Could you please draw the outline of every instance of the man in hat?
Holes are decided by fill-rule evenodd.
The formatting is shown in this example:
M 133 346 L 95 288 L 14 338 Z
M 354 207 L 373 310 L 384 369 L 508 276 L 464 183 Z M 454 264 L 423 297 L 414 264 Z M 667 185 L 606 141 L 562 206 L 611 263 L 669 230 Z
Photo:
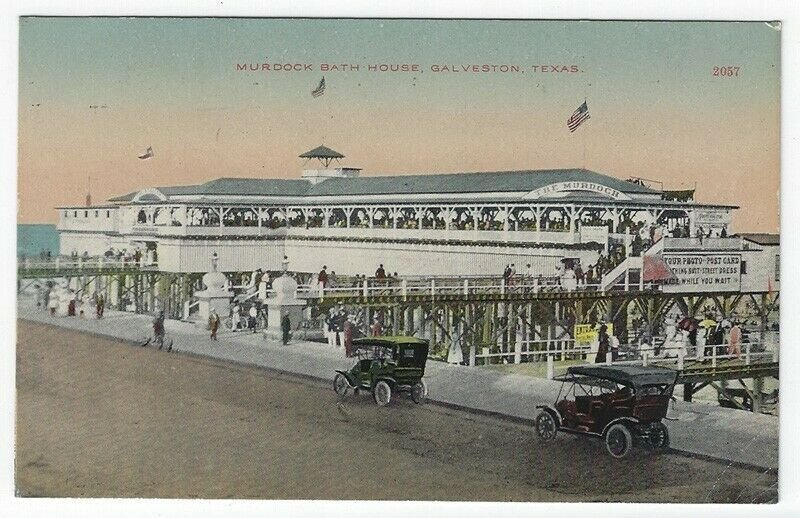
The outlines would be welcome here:
M 328 342 L 329 347 L 334 348 L 336 347 L 336 326 L 335 322 L 337 314 L 337 311 L 335 307 L 331 307 L 326 318 L 325 323 L 326 331 L 326 335 Z
M 323 291 L 327 286 L 328 280 L 327 267 L 328 266 L 324 265 L 318 275 L 318 285 L 319 291 Z
M 155 342 L 159 344 L 159 349 L 163 348 L 165 333 L 165 327 L 164 323 L 165 319 L 165 314 L 163 310 L 158 313 L 158 314 L 153 321 L 153 326 L 154 336 Z
M 218 340 L 217 336 L 217 332 L 219 327 L 220 322 L 220 318 L 215 309 L 213 307 L 210 311 L 209 320 L 210 335 L 210 339 L 216 341 Z

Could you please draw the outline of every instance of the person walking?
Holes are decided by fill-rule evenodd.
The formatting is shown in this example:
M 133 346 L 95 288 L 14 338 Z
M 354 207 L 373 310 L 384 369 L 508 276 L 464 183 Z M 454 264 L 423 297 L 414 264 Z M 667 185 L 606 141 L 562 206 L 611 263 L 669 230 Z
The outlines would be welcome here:
M 317 282 L 319 291 L 322 292 L 327 287 L 328 281 L 327 267 L 328 266 L 324 265 L 321 270 L 318 274 Z
M 49 291 L 48 296 L 48 307 L 50 311 L 50 316 L 56 316 L 56 312 L 59 305 L 59 298 L 56 290 L 54 288 Z
M 240 306 L 236 303 L 232 311 L 231 319 L 232 323 L 231 327 L 233 332 L 235 332 L 239 329 L 241 318 L 241 310 Z
M 608 330 L 607 325 L 602 321 L 598 333 L 598 350 L 595 359 L 595 363 L 606 363 L 607 359 L 607 355 L 609 350 L 609 338 L 607 330 Z
M 612 358 L 612 362 L 617 361 L 619 357 L 620 347 L 620 341 L 616 336 L 612 334 L 609 338 L 610 348 Z
M 734 320 L 731 328 L 729 332 L 728 347 L 728 354 L 737 358 L 741 357 L 741 349 L 740 345 L 742 340 L 742 333 L 741 329 L 737 320 Z
M 351 357 L 353 354 L 352 346 L 353 344 L 353 336 L 354 326 L 352 317 L 348 317 L 344 323 L 344 343 L 345 353 L 346 357 Z
M 158 314 L 153 321 L 153 329 L 155 342 L 159 344 L 159 349 L 162 349 L 164 344 L 165 330 L 165 314 L 163 310 L 158 313 Z
M 335 322 L 337 314 L 335 308 L 331 308 L 326 318 L 325 324 L 327 332 L 326 334 L 328 342 L 330 348 L 336 348 L 336 326 Z
M 378 318 L 379 317 L 375 317 L 372 325 L 370 331 L 372 337 L 378 337 L 382 336 L 382 327 Z
M 337 314 L 335 320 L 335 328 L 337 343 L 337 347 L 344 347 L 344 325 L 347 320 L 347 315 L 344 309 L 342 307 Z
M 248 326 L 254 335 L 256 332 L 256 327 L 258 312 L 254 304 L 252 304 L 249 310 L 248 315 Z
M 217 332 L 219 327 L 220 322 L 220 318 L 215 309 L 213 307 L 210 311 L 209 319 L 210 339 L 216 341 L 218 340 L 217 336 Z
M 80 307 L 79 312 L 80 318 L 85 319 L 87 314 L 89 310 L 90 299 L 88 294 L 84 293 L 81 298 Z
M 291 321 L 289 316 L 287 312 L 281 319 L 282 341 L 283 345 L 288 345 L 290 339 L 291 331 Z

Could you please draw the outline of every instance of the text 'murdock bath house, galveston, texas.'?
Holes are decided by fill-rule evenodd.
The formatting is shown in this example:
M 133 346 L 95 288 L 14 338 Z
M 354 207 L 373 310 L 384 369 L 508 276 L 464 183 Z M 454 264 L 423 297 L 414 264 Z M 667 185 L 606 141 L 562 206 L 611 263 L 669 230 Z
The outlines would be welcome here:
M 152 187 L 110 199 L 106 205 L 58 207 L 61 253 L 101 255 L 110 250 L 154 250 L 159 270 L 171 272 L 208 272 L 212 253 L 217 252 L 221 271 L 280 270 L 283 257 L 288 255 L 292 271 L 317 272 L 323 264 L 342 275 L 371 274 L 379 263 L 402 276 L 477 275 L 500 274 L 506 264 L 515 263 L 518 273 L 528 264 L 532 275 L 554 276 L 567 260 L 579 260 L 584 266 L 594 263 L 600 254 L 630 257 L 651 253 L 672 257 L 671 265 L 691 264 L 690 257 L 703 257 L 706 262 L 730 263 L 726 256 L 738 256 L 742 275 L 728 289 L 756 289 L 777 284 L 778 242 L 766 235 L 732 235 L 730 224 L 734 205 L 696 203 L 693 190 L 671 191 L 660 188 L 658 182 L 634 178 L 625 180 L 585 169 L 562 169 L 381 176 L 363 176 L 358 168 L 339 166 L 344 155 L 322 146 L 299 156 L 314 164 L 297 179 L 253 178 L 219 178 L 197 185 Z

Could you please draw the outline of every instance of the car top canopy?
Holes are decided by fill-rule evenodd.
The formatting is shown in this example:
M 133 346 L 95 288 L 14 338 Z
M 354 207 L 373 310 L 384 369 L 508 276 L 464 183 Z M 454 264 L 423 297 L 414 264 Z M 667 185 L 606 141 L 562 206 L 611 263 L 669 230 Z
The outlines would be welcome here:
M 624 385 L 632 386 L 636 389 L 648 385 L 674 385 L 677 378 L 677 371 L 665 367 L 629 365 L 620 366 L 606 365 L 586 365 L 584 366 L 572 366 L 567 369 L 568 374 L 592 377 L 612 381 Z

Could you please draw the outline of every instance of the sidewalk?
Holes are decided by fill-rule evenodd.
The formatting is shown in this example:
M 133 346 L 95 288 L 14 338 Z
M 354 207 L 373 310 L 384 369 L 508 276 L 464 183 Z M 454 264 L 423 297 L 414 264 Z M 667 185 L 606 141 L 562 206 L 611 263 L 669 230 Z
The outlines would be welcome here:
M 778 469 L 778 417 L 727 409 L 705 403 L 686 403 L 679 400 L 670 412 L 667 423 L 670 431 L 672 448 L 685 452 L 761 467 Z M 428 361 L 425 377 L 431 401 L 489 414 L 499 414 L 529 421 L 538 413 L 536 405 L 554 402 L 561 383 L 490 369 L 451 365 L 436 361 Z M 212 342 L 205 331 L 185 322 L 166 321 L 167 340 L 173 339 L 173 351 L 182 352 L 273 369 L 332 382 L 334 370 L 351 368 L 353 360 L 345 357 L 342 349 L 331 349 L 325 344 L 310 342 L 294 341 L 288 346 L 265 340 L 261 334 L 224 332 L 219 335 L 219 341 Z M 152 334 L 151 316 L 108 311 L 103 319 L 68 317 L 50 317 L 46 311 L 34 307 L 29 299 L 19 298 L 17 318 L 140 343 Z

